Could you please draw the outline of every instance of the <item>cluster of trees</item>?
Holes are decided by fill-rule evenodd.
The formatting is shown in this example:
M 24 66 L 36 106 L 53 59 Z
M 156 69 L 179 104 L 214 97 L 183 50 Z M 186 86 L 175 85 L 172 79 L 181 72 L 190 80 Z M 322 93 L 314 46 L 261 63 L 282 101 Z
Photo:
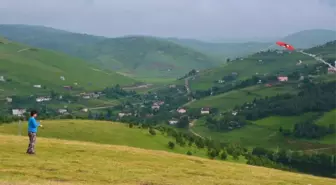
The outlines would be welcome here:
M 247 124 L 249 124 L 249 122 L 242 117 L 238 116 L 233 116 L 229 114 L 225 114 L 225 115 L 220 118 L 222 119 L 215 119 L 210 116 L 209 115 L 206 119 L 206 123 L 207 127 L 211 130 L 220 131 L 227 131 L 243 127 L 244 126 Z
M 269 150 L 259 147 L 253 149 L 251 154 L 247 156 L 248 161 L 247 163 L 251 165 L 263 166 L 268 167 L 281 169 L 286 170 L 296 171 L 322 176 L 332 177 L 336 177 L 336 155 L 331 155 L 324 153 L 317 153 L 307 154 L 302 152 L 283 149 L 276 151 Z
M 197 73 L 198 72 L 194 69 L 193 69 L 190 71 L 182 77 L 177 80 L 181 80 L 189 77 L 195 76 Z
M 317 119 L 315 118 L 301 122 L 295 124 L 293 130 L 288 129 L 284 129 L 281 127 L 279 128 L 279 132 L 283 134 L 285 136 L 293 136 L 297 138 L 317 139 L 318 139 L 327 135 L 335 133 L 336 124 L 329 124 L 329 126 L 317 125 L 314 121 Z
M 131 96 L 136 95 L 136 92 L 134 91 L 127 91 L 122 89 L 119 84 L 118 84 L 113 87 L 109 87 L 105 88 L 102 92 L 104 93 L 107 98 L 116 99 L 120 98 L 121 97 Z
M 190 147 L 194 145 L 199 149 L 205 149 L 207 150 L 207 154 L 210 159 L 214 159 L 217 158 L 222 160 L 226 160 L 230 154 L 234 158 L 232 159 L 238 160 L 239 156 L 247 154 L 248 150 L 244 148 L 239 145 L 222 143 L 217 141 L 211 140 L 206 138 L 202 138 L 194 135 L 190 133 L 187 133 L 179 132 L 174 129 L 170 127 L 157 126 L 156 129 L 160 130 L 162 133 L 168 136 L 175 138 L 175 142 L 171 140 L 168 144 L 168 147 L 172 149 L 173 149 L 176 144 L 182 146 L 180 147 L 184 147 L 187 145 Z M 188 151 L 186 155 L 192 155 L 192 151 Z

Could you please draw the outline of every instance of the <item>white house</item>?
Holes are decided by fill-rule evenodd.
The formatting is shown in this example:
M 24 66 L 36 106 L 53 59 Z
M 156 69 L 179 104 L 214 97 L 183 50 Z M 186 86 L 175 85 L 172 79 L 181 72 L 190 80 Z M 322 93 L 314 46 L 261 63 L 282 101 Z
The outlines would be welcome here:
M 49 101 L 52 99 L 49 97 L 38 97 L 37 99 L 36 97 L 36 102 L 40 102 Z
M 177 112 L 181 114 L 183 114 L 187 112 L 187 110 L 183 108 L 179 108 L 178 110 L 177 108 Z
M 154 110 L 159 110 L 160 109 L 160 105 L 154 104 L 150 107 Z
M 202 108 L 201 110 L 201 114 L 210 114 L 210 108 L 206 107 L 207 108 Z
M 239 113 L 237 111 L 233 111 L 232 114 L 233 115 L 235 116 Z
M 131 113 L 125 113 L 121 112 L 117 114 L 119 115 L 118 116 L 121 118 L 125 116 L 131 116 L 133 114 Z
M 0 81 L 5 82 L 5 80 L 4 76 L 0 76 Z
M 26 113 L 26 109 L 12 109 L 12 115 L 15 116 L 19 116 L 19 117 L 23 116 L 24 113 Z
M 6 101 L 9 103 L 13 102 L 12 101 L 12 98 L 8 97 L 6 97 Z
M 58 109 L 58 111 L 60 114 L 64 114 L 68 112 L 67 111 L 66 109 Z
M 39 85 L 33 85 L 33 87 L 37 88 L 41 88 L 43 86 Z
M 80 111 L 84 112 L 88 112 L 88 108 L 84 108 Z
M 174 119 L 170 120 L 169 119 L 169 124 L 172 125 L 174 125 L 178 123 L 178 120 Z

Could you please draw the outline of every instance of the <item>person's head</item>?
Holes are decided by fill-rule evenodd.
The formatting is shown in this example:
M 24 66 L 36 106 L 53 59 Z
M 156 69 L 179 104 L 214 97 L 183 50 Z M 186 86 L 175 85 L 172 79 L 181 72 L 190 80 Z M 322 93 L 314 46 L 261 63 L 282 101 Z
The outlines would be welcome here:
M 33 112 L 32 110 L 30 114 L 31 116 L 32 117 L 37 117 L 37 111 L 33 110 Z

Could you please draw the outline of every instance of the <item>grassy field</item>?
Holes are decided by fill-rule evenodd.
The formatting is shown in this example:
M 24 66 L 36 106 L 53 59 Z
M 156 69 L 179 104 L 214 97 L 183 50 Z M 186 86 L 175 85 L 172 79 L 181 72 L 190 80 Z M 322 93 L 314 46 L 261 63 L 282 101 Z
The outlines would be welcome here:
M 38 92 L 49 92 L 50 90 L 59 91 L 64 91 L 63 86 L 73 86 L 75 90 L 81 91 L 84 90 L 101 90 L 107 86 L 111 86 L 117 84 L 124 85 L 129 84 L 133 84 L 135 80 L 123 76 L 111 71 L 104 71 L 97 69 L 98 67 L 88 64 L 82 60 L 52 51 L 40 49 L 32 48 L 28 46 L 8 41 L 0 37 L 0 61 L 1 65 L 0 70 L 0 76 L 4 76 L 7 81 L 1 83 L 2 94 L 10 95 L 15 94 L 20 95 L 22 94 L 26 95 L 35 94 Z M 33 85 L 41 85 L 42 89 L 34 88 Z M 63 80 L 61 79 L 61 75 L 66 78 Z
M 6 185 L 28 185 L 32 184 L 54 185 L 58 184 L 71 185 L 88 184 L 141 185 L 188 185 L 192 184 L 199 185 L 217 185 L 221 184 L 240 185 L 244 184 L 255 185 L 290 185 L 294 184 L 333 185 L 336 181 L 332 179 L 318 177 L 281 171 L 277 170 L 232 163 L 215 161 L 158 151 L 146 150 L 122 146 L 105 145 L 92 143 L 40 138 L 38 140 L 36 156 L 29 156 L 24 153 L 26 146 L 27 137 L 0 135 L 0 141 L 2 148 L 0 155 L 0 183 Z
M 292 85 L 282 85 L 270 87 L 266 87 L 262 85 L 258 85 L 256 86 L 249 87 L 242 89 L 236 90 L 225 93 L 219 95 L 207 97 L 206 98 L 195 101 L 189 104 L 188 107 L 195 108 L 209 107 L 213 108 L 217 108 L 223 111 L 225 110 L 234 108 L 237 105 L 241 105 L 247 102 L 251 101 L 255 98 L 261 98 L 266 96 L 270 96 L 269 97 L 284 93 L 292 93 L 296 92 Z
M 124 145 L 147 149 L 162 150 L 185 154 L 190 150 L 195 155 L 205 157 L 206 155 L 206 151 L 197 149 L 196 147 L 181 147 L 177 145 L 173 150 L 168 148 L 168 142 L 171 141 L 175 142 L 175 139 L 162 134 L 158 130 L 156 137 L 149 134 L 147 129 L 129 128 L 127 124 L 122 124 L 110 122 L 98 121 L 74 120 L 54 120 L 52 121 L 41 121 L 45 128 L 40 128 L 39 133 L 39 137 L 53 138 L 71 140 L 86 141 L 105 144 Z M 5 124 L 0 126 L 0 133 L 17 135 L 19 132 L 18 124 Z M 24 122 L 21 129 L 24 134 L 26 133 L 27 123 Z
M 273 116 L 263 119 L 256 121 L 251 125 L 248 125 L 242 128 L 227 132 L 217 132 L 211 131 L 207 129 L 205 124 L 205 120 L 202 119 L 197 121 L 195 126 L 193 128 L 194 131 L 199 134 L 206 137 L 211 137 L 212 139 L 219 140 L 226 142 L 232 142 L 239 143 L 245 146 L 249 147 L 253 147 L 258 146 L 276 149 L 277 147 L 284 148 L 299 150 L 306 150 L 322 148 L 327 148 L 335 146 L 336 143 L 335 134 L 326 137 L 319 140 L 308 140 L 291 138 L 287 138 L 283 136 L 279 133 L 279 129 L 281 125 L 284 129 L 293 129 L 295 123 L 312 119 L 317 113 L 308 113 L 298 116 L 291 116 L 287 117 Z M 325 124 L 324 120 L 331 120 L 329 116 L 331 116 L 336 110 L 324 114 L 326 115 L 320 119 L 316 121 L 320 124 Z M 334 119 L 333 123 L 336 122 Z

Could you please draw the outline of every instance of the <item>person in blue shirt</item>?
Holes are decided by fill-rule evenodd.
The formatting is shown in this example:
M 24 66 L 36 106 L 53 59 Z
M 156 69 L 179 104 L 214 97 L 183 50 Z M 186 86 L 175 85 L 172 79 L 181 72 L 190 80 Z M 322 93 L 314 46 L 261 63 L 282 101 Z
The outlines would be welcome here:
M 39 126 L 43 126 L 38 122 L 36 121 L 37 113 L 37 111 L 31 111 L 31 117 L 29 118 L 28 125 L 28 129 L 29 143 L 27 151 L 27 154 L 35 154 L 35 150 L 36 136 L 37 131 Z

